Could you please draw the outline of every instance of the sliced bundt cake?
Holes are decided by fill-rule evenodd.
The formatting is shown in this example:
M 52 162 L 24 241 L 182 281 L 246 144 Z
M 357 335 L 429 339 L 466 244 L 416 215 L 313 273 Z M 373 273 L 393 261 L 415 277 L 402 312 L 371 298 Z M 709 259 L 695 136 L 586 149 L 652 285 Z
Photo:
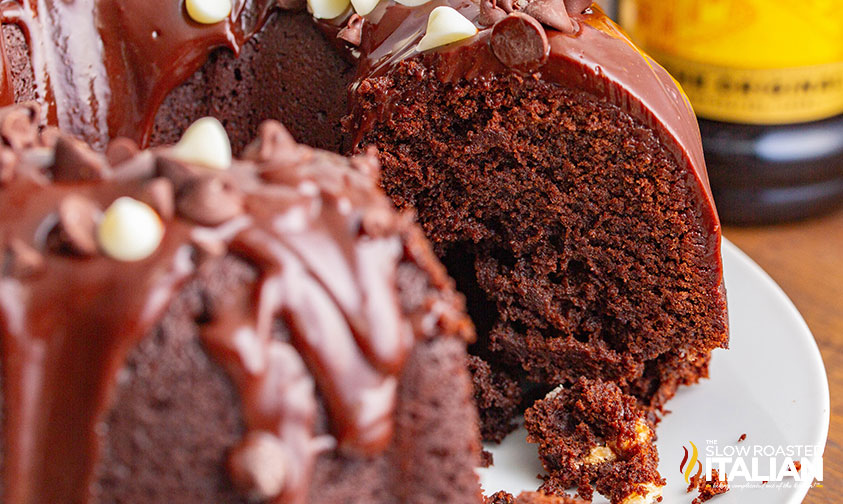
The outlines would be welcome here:
M 587 8 L 590 2 L 497 1 L 433 0 L 415 8 L 381 1 L 362 25 L 358 76 L 352 84 L 351 112 L 346 124 L 357 150 L 376 146 L 383 166 L 382 185 L 399 208 L 412 210 L 464 294 L 481 339 L 474 349 L 497 372 L 506 372 L 511 379 L 551 387 L 585 377 L 615 383 L 655 412 L 678 387 L 706 375 L 710 352 L 729 343 L 720 251 L 720 227 L 708 184 L 694 113 L 675 81 L 657 64 L 638 50 L 597 7 Z M 488 415 L 498 427 L 509 425 L 496 414 Z
M 464 346 L 473 333 L 461 299 L 418 228 L 376 189 L 377 161 L 369 156 L 346 158 L 297 145 L 278 123 L 266 123 L 241 160 L 232 160 L 224 131 L 213 119 L 192 126 L 178 145 L 141 152 L 129 141 L 113 142 L 103 156 L 78 141 L 50 130 L 38 135 L 36 107 L 3 108 L 0 182 L 0 355 L 2 424 L 0 492 L 4 503 L 218 503 L 241 502 L 307 503 L 477 503 L 482 500 L 473 468 L 479 463 L 479 439 Z

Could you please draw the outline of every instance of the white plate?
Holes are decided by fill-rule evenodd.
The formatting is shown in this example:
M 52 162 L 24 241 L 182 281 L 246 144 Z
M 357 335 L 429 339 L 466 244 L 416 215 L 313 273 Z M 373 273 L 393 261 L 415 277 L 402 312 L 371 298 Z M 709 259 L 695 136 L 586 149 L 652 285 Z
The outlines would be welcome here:
M 819 447 L 818 452 L 812 459 L 814 465 L 821 464 L 820 455 L 825 446 L 829 424 L 829 390 L 824 366 L 814 339 L 800 314 L 780 288 L 764 271 L 735 246 L 724 239 L 723 256 L 731 325 L 731 347 L 728 351 L 715 350 L 710 369 L 711 378 L 695 386 L 682 388 L 667 407 L 673 412 L 666 416 L 657 429 L 660 458 L 660 472 L 667 480 L 663 503 L 689 503 L 697 493 L 687 494 L 684 476 L 680 470 L 684 447 L 691 449 L 690 442 L 696 443 L 703 461 L 714 442 L 723 455 L 734 447 L 766 450 L 805 445 Z M 526 443 L 524 429 L 519 429 L 498 445 L 486 446 L 494 454 L 495 466 L 477 470 L 487 495 L 499 490 L 506 490 L 515 494 L 525 490 L 535 490 L 540 483 L 536 476 L 542 472 L 535 447 Z M 751 484 L 739 477 L 731 482 L 732 490 L 711 502 L 718 504 L 795 504 L 801 502 L 811 485 L 810 481 L 796 482 L 794 478 L 787 478 L 781 483 Z M 769 458 L 762 454 L 759 458 L 759 468 L 769 467 Z M 779 454 L 775 457 L 778 464 L 787 464 Z M 748 438 L 739 444 L 738 438 L 746 432 Z M 596 496 L 594 503 L 606 503 L 602 497 Z M 751 457 L 745 457 L 744 462 L 751 467 Z

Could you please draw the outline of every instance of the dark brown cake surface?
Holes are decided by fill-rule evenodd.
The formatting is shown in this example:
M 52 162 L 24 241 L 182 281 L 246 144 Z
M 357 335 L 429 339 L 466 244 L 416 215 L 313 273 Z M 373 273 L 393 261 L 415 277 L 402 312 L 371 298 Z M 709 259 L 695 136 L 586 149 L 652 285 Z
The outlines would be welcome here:
M 412 211 L 462 291 L 480 336 L 469 364 L 485 439 L 501 440 L 533 393 L 588 377 L 637 403 L 645 420 L 653 423 L 677 388 L 707 376 L 711 350 L 729 345 L 718 221 L 712 202 L 693 111 L 676 83 L 588 1 L 435 0 L 413 7 L 385 0 L 361 17 L 349 6 L 337 18 L 314 23 L 300 1 L 244 0 L 213 24 L 192 21 L 183 2 L 47 0 L 39 9 L 12 0 L 3 4 L 6 68 L 0 92 L 3 101 L 35 99 L 44 103 L 42 121 L 61 126 L 102 150 L 114 136 L 127 136 L 142 144 L 174 142 L 196 118 L 211 114 L 221 120 L 237 153 L 248 143 L 263 118 L 281 118 L 299 141 L 333 150 L 377 148 L 383 167 L 380 183 L 400 209 Z M 170 438 L 197 438 L 173 453 L 196 478 L 197 485 L 182 489 L 183 476 L 162 478 L 157 497 L 225 501 L 234 488 L 208 476 L 230 459 L 231 480 L 259 496 L 280 479 L 279 473 L 255 473 L 256 460 L 279 459 L 263 415 L 220 415 L 197 388 L 149 391 L 138 376 L 162 383 L 209 375 L 207 394 L 238 397 L 243 381 L 219 359 L 233 352 L 230 334 L 243 320 L 293 347 L 299 320 L 283 311 L 283 328 L 269 327 L 255 314 L 220 321 L 215 315 L 243 312 L 264 297 L 242 286 L 284 281 L 288 255 L 255 253 L 267 235 L 284 243 L 291 221 L 271 217 L 287 211 L 241 193 L 255 176 L 235 169 L 220 179 L 186 171 L 157 152 L 153 176 L 168 179 L 136 190 L 157 205 L 162 190 L 176 194 L 161 210 L 194 220 L 177 243 L 195 241 L 192 225 L 217 226 L 245 212 L 260 215 L 264 226 L 246 241 L 200 233 L 195 256 L 233 255 L 246 261 L 222 264 L 208 277 L 171 249 L 173 284 L 160 290 L 173 306 L 157 306 L 156 322 L 134 325 L 131 341 L 159 341 L 145 360 L 140 343 L 102 352 L 131 363 L 113 390 L 123 407 L 108 410 L 108 431 L 143 424 L 146 432 L 104 449 L 114 462 L 75 468 L 98 476 L 93 490 L 134 502 L 159 474 L 130 483 L 121 480 L 136 467 L 168 467 L 170 460 L 124 461 L 140 443 L 170 444 Z M 445 357 L 459 350 L 438 348 L 419 358 L 439 361 L 452 378 L 409 374 L 417 349 L 390 342 L 393 353 L 378 354 L 361 334 L 381 326 L 358 325 L 374 313 L 352 303 L 348 285 L 383 273 L 376 262 L 353 264 L 360 277 L 329 276 L 343 286 L 323 299 L 291 280 L 284 288 L 317 305 L 336 305 L 348 317 L 342 354 L 373 369 L 313 383 L 318 401 L 293 401 L 299 418 L 316 418 L 307 433 L 319 447 L 327 434 L 340 440 L 339 454 L 303 457 L 315 466 L 309 480 L 324 490 L 309 500 L 373 502 L 391 498 L 437 502 L 454 500 L 444 487 L 472 496 L 472 478 L 464 473 L 474 448 L 452 450 L 451 438 L 463 431 L 468 417 L 456 406 L 456 427 L 425 414 L 441 405 L 441 395 L 427 391 L 459 387 L 465 371 Z M 108 148 L 109 164 L 65 138 L 55 144 L 59 165 L 39 169 L 55 182 L 112 178 L 112 169 L 138 157 L 130 143 Z M 366 389 L 391 378 L 399 401 L 366 427 L 330 420 L 337 410 L 349 410 L 347 387 Z M 433 34 L 428 15 L 448 7 L 478 32 L 454 43 L 420 47 Z M 89 217 L 80 226 L 50 232 L 45 242 L 63 254 L 96 256 Z M 158 400 L 162 407 L 176 403 L 219 419 L 208 431 L 163 423 L 146 409 Z M 314 258 L 293 247 L 290 255 L 323 290 L 327 268 L 348 250 L 335 253 L 316 238 Z M 7 265 L 18 272 L 42 268 L 43 253 L 26 240 L 9 240 Z M 402 313 L 439 313 L 414 286 L 420 269 L 398 267 L 395 276 L 416 278 L 392 296 L 417 303 Z M 343 366 L 305 348 L 302 363 L 288 362 L 286 380 L 304 383 L 305 369 Z M 72 200 L 56 212 L 67 221 L 133 187 L 127 182 L 118 192 Z M 448 282 L 435 260 L 422 254 L 413 258 L 441 277 L 432 292 Z M 334 334 L 331 317 L 302 317 L 324 332 Z M 402 407 L 401 394 L 416 395 L 430 408 Z M 344 223 L 346 203 L 329 193 L 326 199 Z M 159 350 L 170 356 L 166 368 L 144 364 Z M 371 463 L 346 458 L 344 438 L 357 456 L 379 454 Z M 338 124 L 347 107 L 346 84 L 351 92 L 345 135 Z M 377 403 L 387 386 L 356 398 Z M 403 243 L 424 240 L 414 231 L 402 234 Z M 212 278 L 240 279 L 211 289 Z M 173 340 L 192 334 L 190 341 L 173 350 Z M 148 271 L 135 271 L 137 284 L 150 278 Z M 390 483 L 403 478 L 413 482 L 399 488 Z M 304 498 L 304 488 L 283 491 Z M 397 432 L 385 443 L 382 429 Z M 68 195 L 60 191 L 50 198 L 64 201 Z M 2 136 L 15 127 L 0 124 Z
M 304 12 L 304 1 L 248 0 L 234 3 L 232 13 L 219 23 L 201 24 L 189 18 L 184 2 L 164 0 L 105 1 L 48 1 L 38 8 L 11 0 L 2 6 L 4 42 L 0 47 L 8 79 L 0 84 L 0 102 L 7 104 L 35 99 L 42 104 L 42 121 L 88 141 L 101 151 L 110 139 L 128 137 L 143 145 L 175 142 L 190 123 L 204 116 L 212 115 L 224 122 L 237 153 L 254 137 L 261 122 L 266 119 L 282 120 L 300 142 L 337 151 L 343 142 L 339 120 L 346 111 L 346 85 L 351 76 L 351 66 Z M 316 93 L 312 83 L 320 83 Z
M 6 503 L 99 502 L 476 502 L 480 499 L 474 468 L 478 463 L 479 446 L 464 349 L 472 331 L 461 300 L 418 229 L 376 190 L 377 161 L 370 157 L 345 158 L 299 146 L 278 123 L 266 123 L 242 160 L 195 157 L 197 145 L 214 152 L 222 130 L 197 123 L 177 146 L 142 152 L 127 142 L 113 143 L 104 157 L 65 135 L 38 134 L 37 107 L 16 107 L 0 111 L 0 124 L 16 124 L 3 132 L 0 222 L 4 259 L 0 284 L 0 324 L 3 414 L 1 495 Z
M 661 501 L 661 489 L 665 483 L 658 472 L 658 455 L 654 442 L 653 426 L 646 418 L 644 410 L 639 407 L 635 398 L 624 394 L 616 384 L 581 378 L 569 387 L 560 387 L 529 408 L 525 414 L 525 426 L 528 432 L 528 441 L 539 445 L 539 454 L 547 473 L 543 489 L 550 493 L 559 493 L 574 487 L 582 498 L 591 500 L 595 489 L 615 504 L 641 503 L 647 504 Z
M 475 391 L 474 398 L 480 417 L 481 434 L 485 440 L 499 442 L 517 426 L 512 420 L 517 413 L 521 404 L 522 393 L 517 382 L 501 371 L 493 370 L 487 362 L 474 355 L 468 357 L 468 369 L 472 377 Z
M 665 71 L 635 47 L 599 9 L 567 3 L 568 13 L 527 4 L 435 0 L 415 9 L 384 1 L 368 16 L 360 45 L 362 63 L 352 89 L 352 111 L 346 123 L 358 148 L 376 145 L 383 165 L 382 185 L 398 207 L 416 210 L 421 226 L 468 299 L 469 311 L 480 333 L 477 355 L 504 369 L 510 369 L 521 382 L 554 386 L 583 376 L 614 382 L 650 409 L 652 418 L 681 384 L 690 384 L 705 376 L 711 350 L 729 345 L 720 251 L 720 228 L 709 190 L 696 122 L 684 95 Z M 416 48 L 426 34 L 429 13 L 450 6 L 479 32 L 457 42 L 425 50 Z M 522 62 L 505 48 L 535 44 L 545 48 Z

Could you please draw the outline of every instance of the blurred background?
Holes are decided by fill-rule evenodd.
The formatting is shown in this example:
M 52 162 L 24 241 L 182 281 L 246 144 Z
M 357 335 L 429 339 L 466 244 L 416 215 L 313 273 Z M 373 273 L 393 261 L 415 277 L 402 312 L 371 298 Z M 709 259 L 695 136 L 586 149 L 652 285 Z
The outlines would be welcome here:
M 597 2 L 619 22 L 635 42 L 670 71 L 685 89 L 698 116 L 710 181 L 726 237 L 752 257 L 779 283 L 805 317 L 823 354 L 831 390 L 831 428 L 824 458 L 824 487 L 811 490 L 805 504 L 843 502 L 843 386 L 843 180 L 843 0 L 804 0 L 798 3 L 781 0 L 604 0 Z M 800 373 L 797 368 L 782 373 Z

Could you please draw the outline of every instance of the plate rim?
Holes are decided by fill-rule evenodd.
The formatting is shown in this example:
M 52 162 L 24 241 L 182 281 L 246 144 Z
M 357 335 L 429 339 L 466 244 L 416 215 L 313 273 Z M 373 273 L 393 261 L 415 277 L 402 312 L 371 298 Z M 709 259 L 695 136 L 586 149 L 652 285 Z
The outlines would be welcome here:
M 817 408 L 812 410 L 815 420 L 810 422 L 806 437 L 812 445 L 821 447 L 821 457 L 824 456 L 827 446 L 831 412 L 830 401 L 830 390 L 827 370 L 814 335 L 804 318 L 782 287 L 759 265 L 747 254 L 724 236 L 721 242 L 721 251 L 725 264 L 731 264 L 731 269 L 736 266 L 770 297 L 781 316 L 789 320 L 796 335 L 794 339 L 795 343 L 802 348 L 803 364 L 812 369 L 809 385 L 815 391 L 813 395 Z M 782 504 L 801 504 L 813 485 L 809 484 L 802 484 L 795 487 L 778 501 Z M 729 289 L 728 278 L 726 278 L 727 295 Z M 494 489 L 485 489 L 486 493 Z M 487 449 L 492 447 L 485 444 Z
M 791 299 L 780 285 L 759 265 L 745 252 L 723 235 L 721 246 L 721 253 L 729 253 L 739 260 L 769 289 L 769 293 L 775 296 L 789 313 L 788 315 L 804 330 L 800 332 L 800 337 L 806 346 L 814 367 L 819 374 L 820 390 L 816 391 L 824 414 L 820 415 L 819 423 L 820 427 L 812 444 L 822 447 L 822 457 L 824 457 L 827 446 L 831 412 L 830 389 L 827 370 L 818 344 L 812 330 L 803 316 Z M 791 504 L 797 504 L 802 503 L 812 487 L 808 485 L 801 485 L 787 502 Z M 728 283 L 726 287 L 728 293 Z

